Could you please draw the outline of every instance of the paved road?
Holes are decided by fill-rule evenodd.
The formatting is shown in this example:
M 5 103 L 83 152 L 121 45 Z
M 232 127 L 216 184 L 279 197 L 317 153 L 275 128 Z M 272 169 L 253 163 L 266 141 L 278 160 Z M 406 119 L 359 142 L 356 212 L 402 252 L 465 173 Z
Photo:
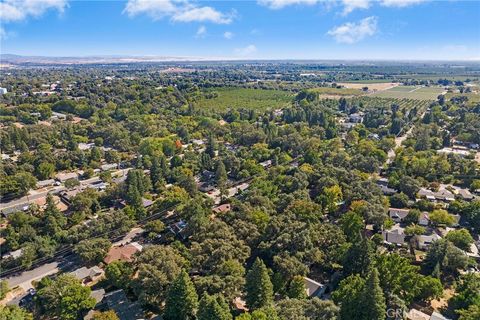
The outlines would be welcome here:
M 395 150 L 401 146 L 404 141 L 408 138 L 414 129 L 415 127 L 415 125 L 414 125 L 410 127 L 410 128 L 404 135 L 396 137 L 395 140 L 395 147 L 390 150 L 389 151 L 387 155 L 388 155 L 387 164 L 391 163 L 393 160 L 395 156 Z M 424 119 L 423 118 L 426 112 L 423 112 L 421 116 L 420 115 L 420 119 Z
M 18 207 L 17 210 L 22 210 L 22 207 L 34 202 L 36 200 L 45 196 L 49 193 L 57 194 L 62 191 L 66 190 L 65 186 L 55 186 L 55 187 L 42 191 L 38 192 L 35 190 L 31 190 L 28 195 L 18 199 L 7 202 L 0 203 L 0 210 L 9 208 Z M 87 186 L 96 183 L 101 182 L 100 177 L 96 176 L 82 181 L 80 181 L 81 186 Z M 116 176 L 125 175 L 130 169 L 130 168 L 118 170 L 112 173 L 112 175 L 118 175 Z
M 22 273 L 19 275 L 15 276 L 5 279 L 11 289 L 12 288 L 18 286 L 25 290 L 26 292 L 29 288 L 33 288 L 32 281 L 37 280 L 49 275 L 57 273 L 59 270 L 59 262 L 52 262 Z

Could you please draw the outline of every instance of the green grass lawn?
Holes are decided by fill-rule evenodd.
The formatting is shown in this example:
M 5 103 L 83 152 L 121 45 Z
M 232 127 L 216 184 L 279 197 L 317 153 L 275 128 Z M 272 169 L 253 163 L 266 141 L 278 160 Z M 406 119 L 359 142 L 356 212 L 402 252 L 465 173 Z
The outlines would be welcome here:
M 472 93 L 447 93 L 446 95 L 446 99 L 449 100 L 453 97 L 455 97 L 466 96 L 468 99 L 468 101 L 476 102 L 480 102 L 480 94 L 471 92 Z
M 397 86 L 384 91 L 380 91 L 372 95 L 373 97 L 394 98 L 404 98 L 418 100 L 436 100 L 439 94 L 445 91 L 442 87 L 431 87 L 409 86 Z
M 206 90 L 208 94 L 216 93 L 216 97 L 208 98 L 202 96 L 196 103 L 197 107 L 217 110 L 236 109 L 240 108 L 264 110 L 269 109 L 277 109 L 288 105 L 292 102 L 293 95 L 288 92 L 277 90 L 254 89 L 244 88 L 215 88 Z

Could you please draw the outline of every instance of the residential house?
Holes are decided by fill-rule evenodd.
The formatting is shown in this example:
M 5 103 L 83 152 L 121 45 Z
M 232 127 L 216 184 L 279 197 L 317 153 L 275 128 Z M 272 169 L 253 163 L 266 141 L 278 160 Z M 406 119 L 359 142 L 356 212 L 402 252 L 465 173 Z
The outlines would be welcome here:
M 142 199 L 142 206 L 145 208 L 147 208 L 151 206 L 151 205 L 155 202 L 149 199 L 143 198 Z
M 185 221 L 181 220 L 168 226 L 168 228 L 174 235 L 184 239 L 186 238 L 185 232 L 184 232 L 187 225 L 187 224 Z
M 422 226 L 428 226 L 430 222 L 429 215 L 429 213 L 427 212 L 421 212 L 420 216 L 419 217 L 418 224 Z
M 118 168 L 118 164 L 114 163 L 112 164 L 105 164 L 101 165 L 101 171 L 105 171 L 117 169 Z
M 454 194 L 445 188 L 441 188 L 437 191 L 433 191 L 425 188 L 421 188 L 417 194 L 418 198 L 426 198 L 427 200 L 435 202 L 436 201 L 447 202 L 451 202 L 455 200 L 455 198 Z
M 96 303 L 100 303 L 103 299 L 105 295 L 105 290 L 103 289 L 97 289 L 99 290 L 95 290 L 91 291 L 91 292 L 90 296 L 95 299 Z
M 225 213 L 230 211 L 231 209 L 231 205 L 229 204 L 224 204 L 217 206 L 212 209 L 212 211 L 216 214 Z
M 321 298 L 324 294 L 326 290 L 326 285 L 324 285 L 309 278 L 305 277 L 304 276 L 305 285 L 307 296 L 312 298 L 315 297 Z
M 215 179 L 215 173 L 211 171 L 207 170 L 203 170 L 205 171 L 202 171 L 200 179 L 202 181 L 210 181 L 214 179 Z
M 103 270 L 96 266 L 94 266 L 90 268 L 84 267 L 82 267 L 70 273 L 72 275 L 76 278 L 81 281 L 84 285 L 88 283 L 96 280 L 100 278 L 103 274 Z
M 433 312 L 431 316 L 430 315 L 430 320 L 449 320 L 449 319 L 445 317 L 441 314 L 437 312 Z
M 405 238 L 404 229 L 399 226 L 400 225 L 396 225 L 390 230 L 386 230 L 382 231 L 382 237 L 385 242 L 388 243 L 399 245 L 401 245 L 405 244 Z
M 129 262 L 133 261 L 133 255 L 138 252 L 140 252 L 143 248 L 139 243 L 135 242 L 121 246 L 111 247 L 108 253 L 104 259 L 105 264 L 109 264 L 115 261 L 122 261 Z
M 70 190 L 65 190 L 59 193 L 60 199 L 66 203 L 66 204 L 70 205 L 73 198 L 78 194 L 84 191 L 84 188 L 80 187 L 77 187 L 77 188 Z
M 103 298 L 102 302 L 98 305 L 98 309 L 106 311 L 109 310 L 113 310 L 116 314 L 120 320 L 136 320 L 145 319 L 144 313 L 139 303 L 137 302 L 131 302 L 127 297 L 123 289 L 113 291 L 106 294 Z
M 376 183 L 379 187 L 381 190 L 383 194 L 388 196 L 396 194 L 398 192 L 396 189 L 388 187 L 388 179 L 386 178 L 381 178 L 377 180 Z
M 268 160 L 258 163 L 264 168 L 269 168 L 272 164 L 272 160 Z
M 350 114 L 348 119 L 350 123 L 362 123 L 363 121 L 363 115 L 359 113 L 352 113 L 354 114 Z
M 23 250 L 21 249 L 17 249 L 19 250 L 12 251 L 2 256 L 2 260 L 5 259 L 17 259 L 21 257 L 23 253 Z
M 68 172 L 64 173 L 58 173 L 55 177 L 55 179 L 61 182 L 64 182 L 69 179 L 78 179 L 79 176 L 77 172 Z
M 52 116 L 49 118 L 52 120 L 66 120 L 67 116 L 64 114 L 57 112 L 52 112 Z
M 434 233 L 430 235 L 421 235 L 417 236 L 417 240 L 418 248 L 421 250 L 425 250 L 434 242 L 442 238 L 438 235 L 439 234 Z
M 108 183 L 103 182 L 101 181 L 94 183 L 88 185 L 88 188 L 91 188 L 99 191 L 103 191 L 108 187 Z
M 38 189 L 43 188 L 49 186 L 51 186 L 55 184 L 55 180 L 53 179 L 48 179 L 46 180 L 38 181 L 36 185 L 37 190 Z
M 95 146 L 95 144 L 93 143 L 79 143 L 78 145 L 78 149 L 83 151 L 88 150 Z
M 413 309 L 410 309 L 407 315 L 407 320 L 430 320 L 430 315 L 416 309 L 412 308 Z
M 403 221 L 407 216 L 410 210 L 408 209 L 391 208 L 390 207 L 388 212 L 390 218 L 397 223 L 399 223 Z
M 201 183 L 198 187 L 200 191 L 205 193 L 207 192 L 211 192 L 215 190 L 215 186 L 214 185 L 207 182 L 203 182 L 205 183 Z
M 465 201 L 471 201 L 474 199 L 474 195 L 467 189 L 456 187 L 452 187 L 454 188 L 453 191 L 454 193 L 457 197 L 458 198 Z

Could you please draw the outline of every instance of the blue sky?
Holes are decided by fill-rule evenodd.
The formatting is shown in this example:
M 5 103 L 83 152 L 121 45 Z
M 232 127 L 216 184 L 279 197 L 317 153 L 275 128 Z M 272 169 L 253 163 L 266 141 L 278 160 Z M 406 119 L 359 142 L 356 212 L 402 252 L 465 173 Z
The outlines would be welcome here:
M 251 59 L 405 59 L 409 60 L 430 59 L 453 59 L 480 60 L 480 1 L 380 0 L 275 0 L 241 1 L 152 0 L 98 1 L 44 0 L 0 0 L 0 23 L 1 52 L 25 55 L 66 56 L 111 55 L 143 55 Z

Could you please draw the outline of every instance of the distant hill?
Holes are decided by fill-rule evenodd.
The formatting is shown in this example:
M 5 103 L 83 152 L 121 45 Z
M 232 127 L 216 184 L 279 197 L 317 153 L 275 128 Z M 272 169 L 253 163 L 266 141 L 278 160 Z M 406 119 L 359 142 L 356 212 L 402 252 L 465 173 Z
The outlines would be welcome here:
M 110 63 L 124 63 L 147 62 L 157 62 L 180 61 L 204 61 L 209 59 L 199 57 L 155 56 L 97 56 L 75 57 L 60 57 L 38 56 L 24 56 L 12 54 L 0 54 L 0 64 L 11 64 L 15 65 L 24 64 L 59 64 L 63 65 L 76 64 L 87 64 Z

